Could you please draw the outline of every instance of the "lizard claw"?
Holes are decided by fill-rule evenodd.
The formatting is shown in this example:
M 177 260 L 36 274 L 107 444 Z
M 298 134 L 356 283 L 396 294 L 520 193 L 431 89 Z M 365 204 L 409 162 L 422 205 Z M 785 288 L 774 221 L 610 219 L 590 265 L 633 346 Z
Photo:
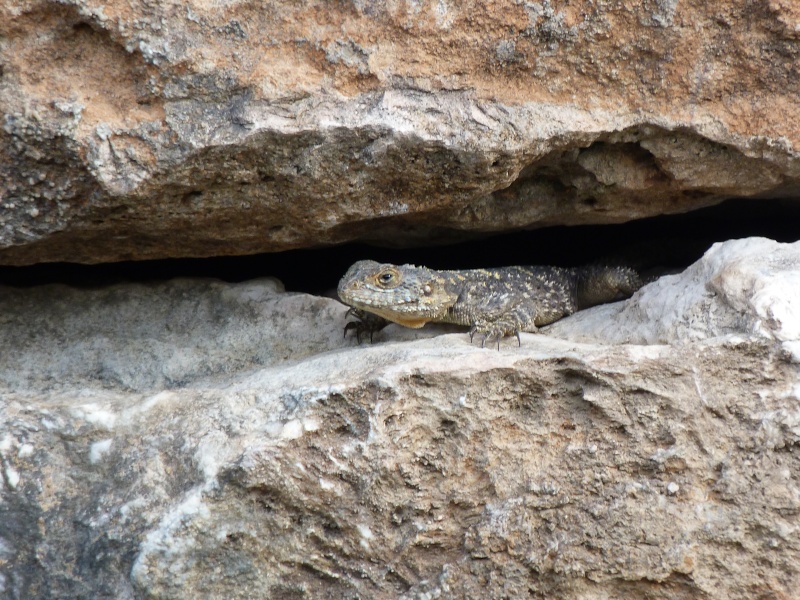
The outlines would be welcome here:
M 511 331 L 507 331 L 501 326 L 495 323 L 474 323 L 469 332 L 470 340 L 471 344 L 476 333 L 482 334 L 481 347 L 485 348 L 487 340 L 491 342 L 496 341 L 498 350 L 500 350 L 500 343 L 503 338 L 513 333 L 517 337 L 519 345 L 521 346 L 521 340 L 518 328 Z
M 473 343 L 474 337 L 476 333 L 482 334 L 481 344 L 481 348 L 484 348 L 487 341 L 495 338 L 496 337 L 498 341 L 498 350 L 499 348 L 499 340 L 503 337 L 502 334 L 498 335 L 494 334 L 491 329 L 474 324 L 469 331 L 470 343 Z
M 352 306 L 346 313 L 346 317 L 352 316 L 359 320 L 351 321 L 346 324 L 344 328 L 344 336 L 346 339 L 348 331 L 353 330 L 355 331 L 358 344 L 361 344 L 361 335 L 369 332 L 370 343 L 372 343 L 374 333 L 381 330 L 390 322 L 385 319 Z
M 361 334 L 365 332 L 364 322 L 352 321 L 346 324 L 344 328 L 344 338 L 346 338 L 348 331 L 353 330 L 355 331 L 358 344 L 361 344 Z M 372 342 L 373 332 L 369 329 L 370 339 L 371 344 Z

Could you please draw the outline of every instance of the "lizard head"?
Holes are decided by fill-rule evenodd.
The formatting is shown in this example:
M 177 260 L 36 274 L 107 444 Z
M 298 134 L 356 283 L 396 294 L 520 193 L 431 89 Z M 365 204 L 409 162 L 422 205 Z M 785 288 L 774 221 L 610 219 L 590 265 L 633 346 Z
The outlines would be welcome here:
M 449 297 L 441 283 L 441 279 L 436 271 L 411 265 L 401 265 L 383 264 L 368 260 L 362 260 L 353 264 L 338 284 L 338 294 L 342 301 L 349 305 L 380 316 L 388 320 L 408 327 L 419 328 L 429 321 L 443 315 L 454 299 Z

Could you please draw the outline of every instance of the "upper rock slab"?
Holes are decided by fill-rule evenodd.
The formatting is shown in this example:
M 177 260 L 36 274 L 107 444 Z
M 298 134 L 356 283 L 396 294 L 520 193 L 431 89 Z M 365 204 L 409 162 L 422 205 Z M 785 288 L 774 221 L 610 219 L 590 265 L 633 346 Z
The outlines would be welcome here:
M 687 210 L 742 195 L 800 195 L 800 91 L 800 11 L 787 1 L 755 7 L 742 1 L 620 4 L 602 0 L 557 5 L 520 2 L 328 3 L 297 2 L 171 3 L 51 1 L 7 1 L 0 9 L 0 264 L 64 260 L 85 262 L 263 252 L 363 239 L 399 244 L 464 237 L 471 233 L 560 224 L 603 223 Z

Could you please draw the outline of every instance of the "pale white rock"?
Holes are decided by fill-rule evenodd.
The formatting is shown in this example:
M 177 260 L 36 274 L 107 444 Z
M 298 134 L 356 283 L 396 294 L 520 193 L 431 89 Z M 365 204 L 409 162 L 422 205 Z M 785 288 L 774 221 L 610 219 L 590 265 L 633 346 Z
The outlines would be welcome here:
M 106 454 L 110 451 L 113 441 L 113 439 L 109 438 L 91 444 L 89 452 L 90 463 L 95 464 L 101 461 Z
M 734 334 L 753 336 L 788 343 L 800 341 L 800 242 L 786 244 L 763 238 L 748 238 L 714 244 L 701 259 L 681 273 L 662 277 L 639 290 L 631 299 L 582 311 L 543 330 L 548 335 L 567 339 L 614 344 L 676 344 Z
M 57 285 L 26 289 L 0 288 L 0 311 L 3 321 L 0 330 L 0 347 L 7 349 L 0 362 L 0 390 L 54 390 L 84 386 L 154 392 L 188 385 L 196 381 L 293 360 L 342 346 L 345 307 L 334 301 L 305 294 L 284 293 L 282 283 L 270 278 L 235 284 L 212 280 L 182 280 L 148 284 L 127 284 L 98 289 L 83 289 Z M 112 429 L 114 417 L 89 404 L 76 408 L 88 422 L 101 422 Z M 309 318 L 318 318 L 324 327 L 309 327 Z M 276 314 L 285 315 L 276 327 Z

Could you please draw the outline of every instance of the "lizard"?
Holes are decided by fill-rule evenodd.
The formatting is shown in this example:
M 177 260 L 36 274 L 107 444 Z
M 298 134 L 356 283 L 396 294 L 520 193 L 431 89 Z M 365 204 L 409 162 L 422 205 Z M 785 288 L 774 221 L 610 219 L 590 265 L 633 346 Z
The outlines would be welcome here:
M 470 342 L 476 333 L 482 335 L 482 347 L 489 341 L 497 340 L 498 349 L 502 338 L 515 335 L 521 346 L 520 332 L 536 332 L 539 327 L 556 321 L 584 308 L 629 297 L 642 286 L 641 278 L 633 268 L 618 266 L 590 266 L 571 268 L 548 266 L 516 266 L 486 269 L 458 270 L 437 270 L 411 265 L 382 264 L 371 260 L 361 260 L 352 265 L 339 282 L 338 295 L 343 302 L 352 308 L 347 312 L 359 320 L 345 325 L 345 337 L 350 329 L 354 329 L 359 342 L 363 333 L 373 334 L 392 322 L 411 328 L 420 328 L 429 322 L 469 326 Z

